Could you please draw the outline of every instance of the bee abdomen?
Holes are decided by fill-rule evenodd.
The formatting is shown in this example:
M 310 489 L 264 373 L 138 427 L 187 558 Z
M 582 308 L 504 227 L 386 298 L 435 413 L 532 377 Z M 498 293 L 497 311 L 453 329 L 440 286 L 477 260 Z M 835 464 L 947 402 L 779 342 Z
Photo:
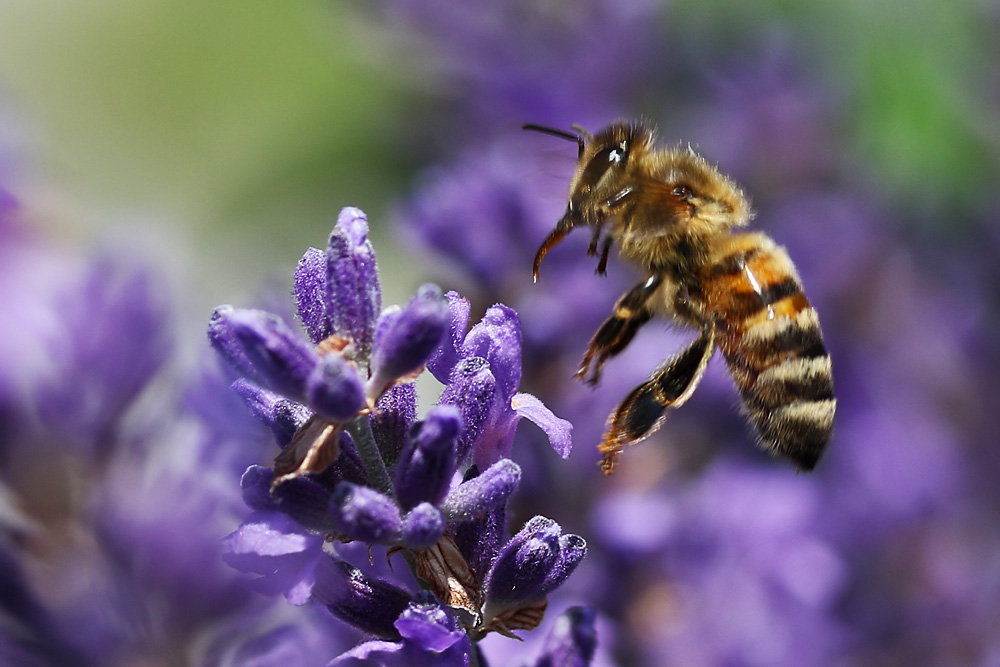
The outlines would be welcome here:
M 716 263 L 712 278 L 725 286 L 715 288 L 715 294 L 725 294 L 714 309 L 720 331 L 719 344 L 739 390 L 747 413 L 765 447 L 794 461 L 803 469 L 810 470 L 816 465 L 831 435 L 836 402 L 834 397 L 830 358 L 824 344 L 816 312 L 806 298 L 787 254 L 767 238 L 753 245 L 742 248 Z

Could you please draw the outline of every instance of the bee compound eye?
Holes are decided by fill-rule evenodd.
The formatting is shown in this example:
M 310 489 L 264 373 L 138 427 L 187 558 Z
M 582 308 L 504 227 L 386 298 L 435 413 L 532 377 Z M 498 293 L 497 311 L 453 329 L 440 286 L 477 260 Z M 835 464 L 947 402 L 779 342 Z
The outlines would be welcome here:
M 684 199 L 691 197 L 693 193 L 690 187 L 686 185 L 682 184 L 678 184 L 673 187 L 671 194 L 676 197 Z

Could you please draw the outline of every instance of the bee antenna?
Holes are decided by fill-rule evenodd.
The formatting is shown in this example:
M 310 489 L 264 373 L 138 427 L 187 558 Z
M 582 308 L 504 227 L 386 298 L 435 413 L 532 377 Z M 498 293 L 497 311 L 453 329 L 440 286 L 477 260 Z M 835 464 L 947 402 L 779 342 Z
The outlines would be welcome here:
M 522 129 L 539 132 L 555 136 L 576 142 L 578 146 L 578 158 L 584 154 L 585 144 L 584 132 L 577 126 L 573 126 L 573 130 L 577 130 L 576 134 L 553 127 L 530 123 L 522 125 Z

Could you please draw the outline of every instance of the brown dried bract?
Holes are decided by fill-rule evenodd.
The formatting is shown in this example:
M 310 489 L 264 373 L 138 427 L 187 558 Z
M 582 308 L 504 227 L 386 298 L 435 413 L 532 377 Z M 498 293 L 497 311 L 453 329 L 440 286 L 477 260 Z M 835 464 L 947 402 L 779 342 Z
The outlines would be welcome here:
M 499 613 L 492 619 L 476 631 L 477 636 L 481 638 L 490 632 L 496 632 L 504 636 L 520 640 L 521 638 L 514 634 L 514 630 L 521 630 L 530 631 L 536 628 L 542 622 L 548 603 L 547 597 L 527 602 L 519 606 L 506 609 Z
M 313 414 L 296 433 L 292 440 L 276 457 L 273 464 L 274 476 L 272 487 L 289 476 L 302 473 L 323 471 L 339 458 L 339 434 L 341 425 Z
M 472 624 L 477 626 L 481 619 L 482 600 L 479 583 L 474 573 L 460 552 L 452 537 L 446 534 L 433 547 L 413 551 L 417 576 L 427 583 L 429 589 L 442 602 L 452 608 L 466 611 L 473 619 Z

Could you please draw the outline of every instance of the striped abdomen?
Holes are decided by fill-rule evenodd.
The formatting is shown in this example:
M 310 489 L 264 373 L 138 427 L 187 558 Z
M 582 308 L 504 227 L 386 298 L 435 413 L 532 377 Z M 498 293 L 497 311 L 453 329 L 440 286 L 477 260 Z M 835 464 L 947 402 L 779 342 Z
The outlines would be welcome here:
M 761 233 L 732 236 L 715 253 L 701 279 L 707 308 L 717 327 L 716 341 L 725 358 L 739 390 L 748 415 L 766 447 L 791 459 L 806 471 L 815 467 L 831 434 L 836 402 L 834 398 L 830 358 L 824 345 L 817 315 L 804 294 L 793 264 L 784 250 Z

